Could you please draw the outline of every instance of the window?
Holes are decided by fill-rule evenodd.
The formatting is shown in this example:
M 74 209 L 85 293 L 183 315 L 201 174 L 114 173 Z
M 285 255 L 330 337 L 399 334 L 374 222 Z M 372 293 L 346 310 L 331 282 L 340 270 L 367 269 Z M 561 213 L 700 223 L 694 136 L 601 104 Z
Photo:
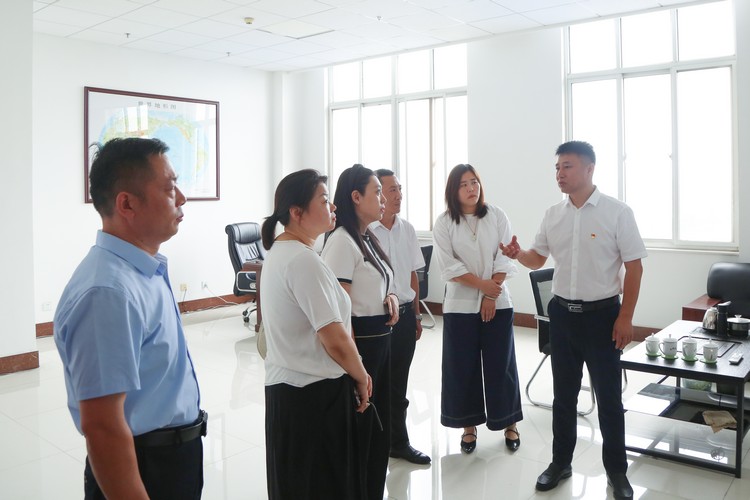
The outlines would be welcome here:
M 341 172 L 355 163 L 361 163 L 371 169 L 388 168 L 396 172 L 403 186 L 404 196 L 401 215 L 412 223 L 418 231 L 430 231 L 434 220 L 444 209 L 444 186 L 451 167 L 467 161 L 466 45 L 461 44 L 430 50 L 425 50 L 330 67 L 329 78 L 330 85 L 329 114 L 330 185 L 333 190 Z
M 735 186 L 737 175 L 734 138 L 735 118 L 733 114 L 735 53 L 734 46 L 734 24 L 730 2 L 725 0 L 705 4 L 571 26 L 567 38 L 567 78 L 568 138 L 589 141 L 598 153 L 595 182 L 601 191 L 624 200 L 633 209 L 642 235 L 650 247 L 737 251 Z

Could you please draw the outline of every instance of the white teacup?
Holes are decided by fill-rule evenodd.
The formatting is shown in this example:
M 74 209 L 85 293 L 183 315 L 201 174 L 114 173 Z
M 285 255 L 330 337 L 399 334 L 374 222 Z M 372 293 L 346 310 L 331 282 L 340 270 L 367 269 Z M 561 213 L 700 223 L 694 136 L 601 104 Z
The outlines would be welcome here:
M 711 341 L 703 345 L 703 358 L 706 363 L 716 363 L 718 356 L 719 345 Z
M 678 346 L 678 340 L 670 336 L 662 339 L 660 346 L 661 351 L 665 358 L 674 358 L 677 356 Z
M 696 340 L 690 336 L 682 340 L 682 351 L 683 357 L 687 360 L 691 360 L 695 359 L 697 351 L 697 340 Z
M 650 336 L 645 339 L 646 345 L 646 351 L 648 355 L 653 356 L 658 356 L 660 352 L 660 348 L 659 346 L 660 342 L 659 338 L 652 333 Z

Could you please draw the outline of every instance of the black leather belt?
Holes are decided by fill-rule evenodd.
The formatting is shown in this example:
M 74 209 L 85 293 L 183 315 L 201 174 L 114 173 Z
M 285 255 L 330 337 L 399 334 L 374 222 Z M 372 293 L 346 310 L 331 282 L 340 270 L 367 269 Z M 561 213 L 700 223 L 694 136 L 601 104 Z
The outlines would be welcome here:
M 618 295 L 608 298 L 600 300 L 587 302 L 578 300 L 574 301 L 570 301 L 556 295 L 553 297 L 557 302 L 568 310 L 568 312 L 575 313 L 581 313 L 594 311 L 604 309 L 619 304 L 619 297 Z
M 200 410 L 199 418 L 194 423 L 178 427 L 159 429 L 138 436 L 134 436 L 134 442 L 136 447 L 151 447 L 175 445 L 191 441 L 207 434 L 207 421 L 208 417 L 206 411 Z
M 409 311 L 413 309 L 413 302 L 410 302 L 402 304 L 399 307 L 399 316 L 405 315 L 404 314 L 408 311 Z

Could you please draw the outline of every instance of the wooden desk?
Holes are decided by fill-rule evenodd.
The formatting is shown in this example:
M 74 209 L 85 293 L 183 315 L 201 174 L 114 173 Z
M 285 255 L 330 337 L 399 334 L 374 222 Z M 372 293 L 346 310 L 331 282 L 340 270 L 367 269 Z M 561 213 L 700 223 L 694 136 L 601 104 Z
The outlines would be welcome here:
M 255 326 L 256 333 L 259 332 L 262 321 L 260 293 L 261 274 L 263 262 L 262 260 L 254 260 L 250 261 L 247 261 L 243 264 L 241 272 L 256 272 L 256 286 L 255 291 L 247 291 L 251 294 L 254 294 L 256 305 L 256 316 L 257 320 Z
M 644 447 L 626 445 L 627 449 L 632 451 L 725 472 L 733 472 L 737 478 L 741 477 L 742 457 L 743 453 L 742 444 L 745 432 L 744 425 L 745 408 L 744 387 L 746 382 L 750 380 L 750 341 L 747 337 L 741 340 L 733 337 L 719 337 L 702 333 L 692 333 L 695 338 L 713 338 L 721 342 L 730 342 L 735 345 L 721 353 L 716 364 L 711 365 L 698 360 L 690 362 L 684 360 L 678 355 L 678 359 L 670 360 L 660 357 L 648 357 L 644 342 L 624 353 L 621 359 L 622 368 L 630 370 L 663 375 L 662 381 L 669 377 L 675 377 L 677 381 L 676 387 L 677 400 L 674 404 L 679 403 L 679 387 L 681 378 L 720 383 L 736 387 L 736 402 L 728 409 L 736 409 L 734 416 L 737 422 L 735 449 L 735 467 L 682 454 L 678 452 L 661 449 L 657 446 Z M 679 339 L 690 334 L 697 327 L 701 326 L 701 322 L 678 320 L 655 335 L 661 338 L 669 336 Z M 730 365 L 727 357 L 738 351 L 743 352 L 744 358 L 739 365 Z M 671 440 L 679 441 L 678 435 Z M 667 409 L 658 415 L 666 414 Z

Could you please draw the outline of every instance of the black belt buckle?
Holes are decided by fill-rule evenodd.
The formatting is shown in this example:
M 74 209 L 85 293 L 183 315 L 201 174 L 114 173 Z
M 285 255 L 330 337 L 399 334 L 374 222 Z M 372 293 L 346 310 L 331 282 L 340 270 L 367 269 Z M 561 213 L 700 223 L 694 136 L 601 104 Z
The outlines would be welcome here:
M 207 427 L 208 415 L 206 411 L 200 409 L 200 413 L 199 417 L 201 421 L 201 431 L 200 435 L 204 438 L 207 434 Z
M 567 305 L 568 311 L 572 313 L 583 313 L 583 304 L 581 303 L 574 303 L 568 302 Z

